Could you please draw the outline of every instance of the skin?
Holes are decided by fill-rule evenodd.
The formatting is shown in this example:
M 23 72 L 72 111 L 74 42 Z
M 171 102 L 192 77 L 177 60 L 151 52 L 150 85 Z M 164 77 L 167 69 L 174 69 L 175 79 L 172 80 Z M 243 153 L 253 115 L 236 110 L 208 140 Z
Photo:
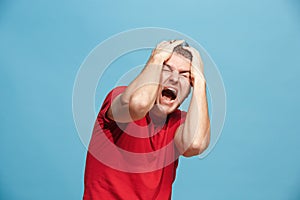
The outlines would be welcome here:
M 177 129 L 174 140 L 178 148 L 184 156 L 188 157 L 200 154 L 208 147 L 210 139 L 210 122 L 208 112 L 208 106 L 206 94 L 206 83 L 205 79 L 203 75 L 203 63 L 200 56 L 199 52 L 195 49 L 191 47 L 184 47 L 192 53 L 193 57 L 191 69 L 191 83 L 193 87 L 193 92 L 186 119 L 184 124 L 183 124 Z
M 108 117 L 116 121 L 125 123 L 137 120 L 143 118 L 149 112 L 164 121 L 168 114 L 173 113 L 189 94 L 191 85 L 193 88 L 192 97 L 187 114 L 185 123 L 178 127 L 176 131 L 174 141 L 181 154 L 187 157 L 198 155 L 206 149 L 209 143 L 210 137 L 210 126 L 206 94 L 206 83 L 203 74 L 203 65 L 200 55 L 197 50 L 191 47 L 184 47 L 193 54 L 193 62 L 178 54 L 173 52 L 174 47 L 184 42 L 183 40 L 178 40 L 173 42 L 165 41 L 161 42 L 153 51 L 145 67 L 139 75 L 130 84 L 123 93 L 118 96 L 113 100 L 112 104 L 107 113 Z M 177 96 L 174 101 L 162 96 L 162 90 L 166 87 L 170 87 L 177 91 Z
M 168 60 L 164 62 L 162 69 L 160 83 L 158 89 L 157 97 L 155 103 L 155 104 L 151 110 L 151 114 L 155 114 L 157 118 L 158 117 L 163 118 L 160 120 L 164 120 L 164 118 L 178 108 L 184 100 L 188 95 L 190 91 L 190 75 L 191 61 L 177 53 L 173 53 Z M 170 101 L 169 99 L 162 96 L 162 92 L 164 88 L 171 88 L 177 91 L 177 95 L 176 99 Z

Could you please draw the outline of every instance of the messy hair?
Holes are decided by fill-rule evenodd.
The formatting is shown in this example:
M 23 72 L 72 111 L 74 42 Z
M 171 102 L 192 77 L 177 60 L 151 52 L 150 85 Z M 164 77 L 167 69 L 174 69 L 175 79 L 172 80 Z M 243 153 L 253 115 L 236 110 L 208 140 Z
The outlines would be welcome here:
M 176 46 L 173 50 L 173 52 L 174 52 L 183 56 L 191 61 L 192 61 L 192 59 L 193 57 L 191 52 L 183 48 L 184 46 L 188 46 L 186 47 L 190 46 L 185 42 L 181 44 Z

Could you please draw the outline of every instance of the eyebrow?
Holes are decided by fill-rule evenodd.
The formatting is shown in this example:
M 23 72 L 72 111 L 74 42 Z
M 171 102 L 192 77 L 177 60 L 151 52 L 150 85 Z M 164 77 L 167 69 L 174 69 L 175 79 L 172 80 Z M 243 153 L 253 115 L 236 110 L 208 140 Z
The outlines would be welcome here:
M 190 70 L 186 70 L 178 72 L 181 74 L 186 73 L 190 73 Z M 166 66 L 171 70 L 173 70 L 172 66 L 169 65 L 165 63 L 162 65 Z
M 190 71 L 188 70 L 184 70 L 184 71 L 179 72 L 181 73 L 190 73 Z

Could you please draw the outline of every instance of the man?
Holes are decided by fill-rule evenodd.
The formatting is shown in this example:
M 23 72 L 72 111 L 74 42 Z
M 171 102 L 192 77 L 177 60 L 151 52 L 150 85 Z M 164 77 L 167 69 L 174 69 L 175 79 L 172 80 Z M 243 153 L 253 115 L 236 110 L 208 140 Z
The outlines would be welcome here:
M 182 40 L 162 41 L 153 51 L 146 65 L 140 74 L 132 81 L 128 87 L 117 87 L 108 94 L 97 117 L 87 156 L 85 176 L 85 187 L 83 199 L 105 199 L 116 199 L 133 200 L 137 199 L 162 200 L 171 199 L 172 184 L 175 178 L 179 154 L 188 157 L 197 155 L 204 151 L 208 146 L 210 138 L 210 125 L 206 93 L 206 84 L 203 74 L 203 65 L 200 55 L 197 50 L 189 46 Z M 193 86 L 191 101 L 187 113 L 179 110 L 178 108 L 189 94 Z M 111 149 L 112 143 L 115 148 Z

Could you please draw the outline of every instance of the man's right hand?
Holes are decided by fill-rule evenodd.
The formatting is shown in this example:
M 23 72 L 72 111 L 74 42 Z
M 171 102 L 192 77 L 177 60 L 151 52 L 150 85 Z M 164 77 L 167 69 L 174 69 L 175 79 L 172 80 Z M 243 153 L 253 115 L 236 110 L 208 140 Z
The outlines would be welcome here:
M 132 81 L 123 93 L 118 96 L 113 100 L 112 104 L 109 109 L 107 114 L 109 118 L 122 123 L 125 123 L 133 121 L 138 120 L 144 117 L 153 106 L 157 97 L 157 95 L 162 68 L 163 63 L 170 58 L 173 52 L 174 48 L 178 45 L 182 44 L 185 40 L 173 40 L 171 41 L 164 41 L 158 44 L 152 52 L 151 56 L 146 65 L 139 75 Z
M 173 40 L 169 41 L 164 41 L 158 44 L 154 50 L 152 52 L 151 56 L 154 60 L 158 60 L 162 62 L 163 62 L 169 59 L 171 56 L 175 47 L 183 43 L 185 41 L 183 40 Z

